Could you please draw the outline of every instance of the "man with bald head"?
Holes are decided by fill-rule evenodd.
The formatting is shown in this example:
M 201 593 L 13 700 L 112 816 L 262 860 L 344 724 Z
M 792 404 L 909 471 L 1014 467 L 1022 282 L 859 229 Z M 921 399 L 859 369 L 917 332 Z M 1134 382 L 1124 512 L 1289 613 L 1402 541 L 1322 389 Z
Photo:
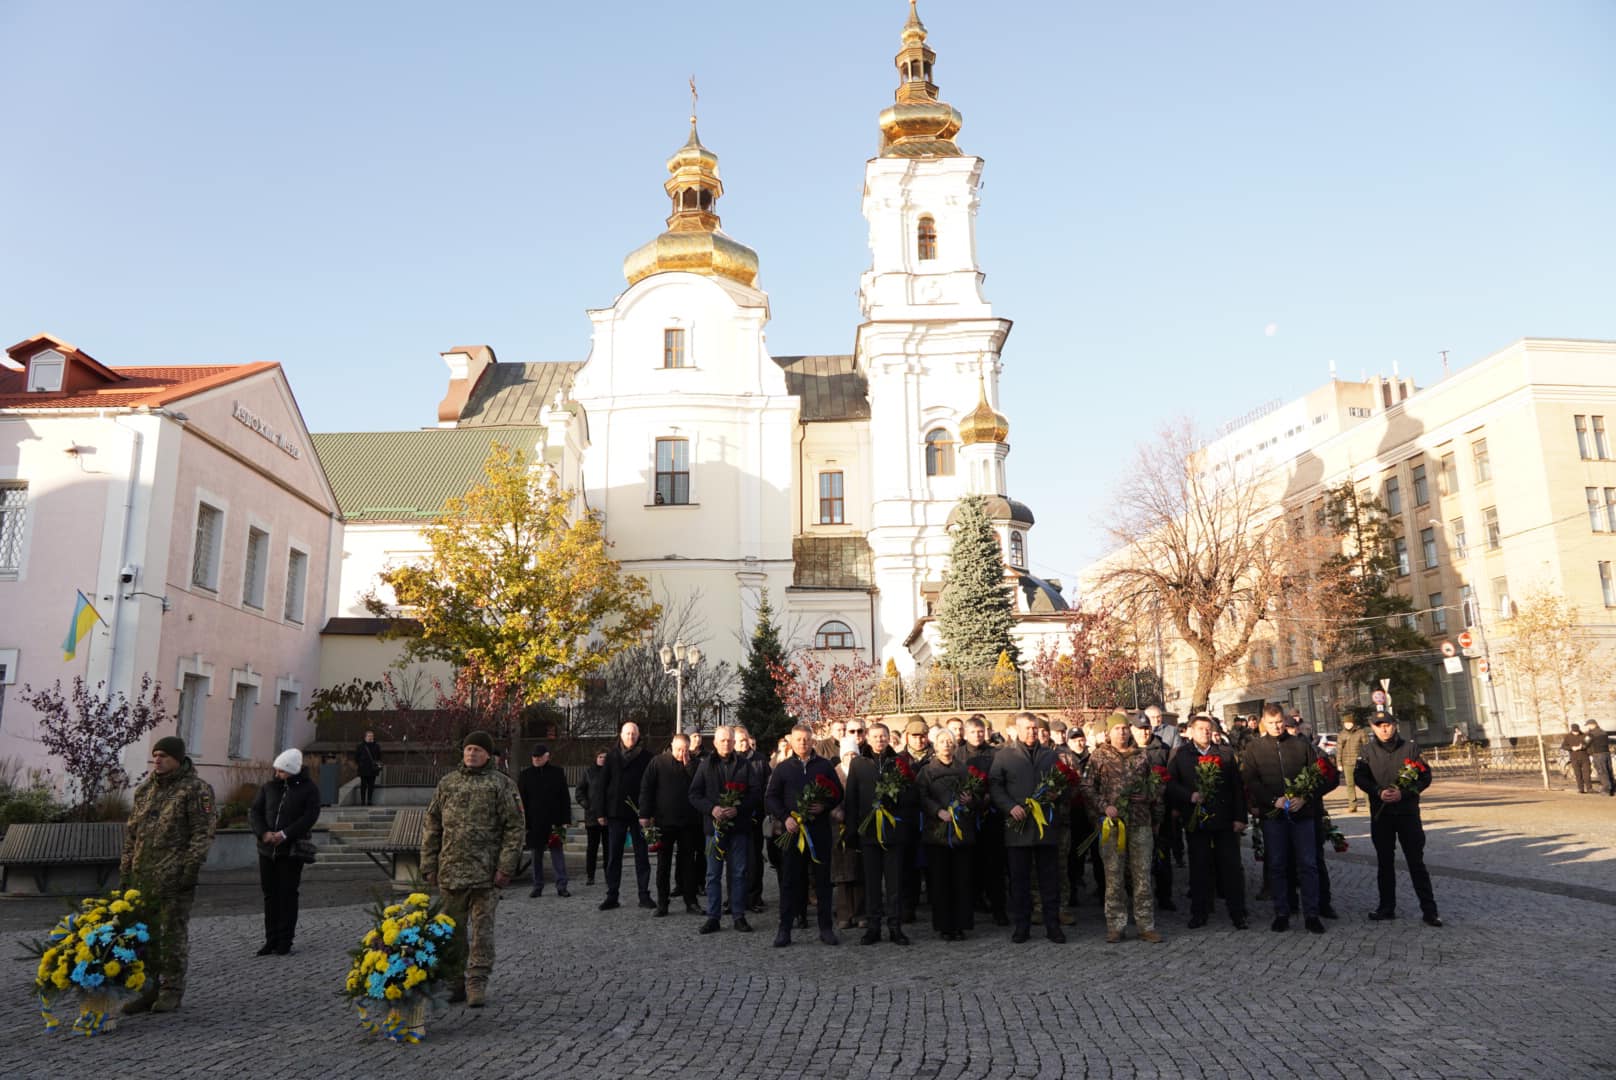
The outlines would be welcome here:
M 631 838 L 634 852 L 636 878 L 641 908 L 656 909 L 650 894 L 650 865 L 648 849 L 635 807 L 641 794 L 641 787 L 650 758 L 641 744 L 639 726 L 631 721 L 622 725 L 618 743 L 608 752 L 599 783 L 591 791 L 591 814 L 598 824 L 607 828 L 606 873 L 607 895 L 599 910 L 618 909 L 625 836 Z

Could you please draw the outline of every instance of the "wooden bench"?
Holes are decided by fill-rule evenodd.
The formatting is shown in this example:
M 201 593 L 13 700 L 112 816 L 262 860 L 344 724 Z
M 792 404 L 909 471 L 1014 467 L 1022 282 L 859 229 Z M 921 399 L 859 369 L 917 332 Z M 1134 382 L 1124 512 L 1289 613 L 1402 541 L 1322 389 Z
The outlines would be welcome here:
M 122 853 L 125 825 L 117 822 L 13 824 L 0 842 L 0 892 L 11 892 L 13 872 L 25 871 L 40 895 L 47 895 L 53 882 L 59 892 L 87 893 L 104 889 L 108 880 L 116 874 Z
M 396 811 L 386 839 L 361 845 L 359 849 L 387 876 L 396 888 L 419 888 L 424 884 L 421 878 L 420 855 L 426 815 L 426 807 L 402 808 Z M 518 870 L 518 876 L 526 872 L 530 865 L 524 855 Z

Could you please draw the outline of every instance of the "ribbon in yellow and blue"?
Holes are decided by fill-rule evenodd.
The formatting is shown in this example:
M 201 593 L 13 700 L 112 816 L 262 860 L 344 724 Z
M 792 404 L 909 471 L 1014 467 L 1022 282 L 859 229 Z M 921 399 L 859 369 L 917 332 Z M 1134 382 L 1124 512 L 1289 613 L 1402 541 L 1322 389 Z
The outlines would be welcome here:
M 1024 803 L 1037 825 L 1039 838 L 1043 838 L 1050 819 L 1043 804 L 1034 798 L 1026 798 Z
M 98 620 L 105 625 L 105 621 L 82 591 L 78 591 L 75 608 L 71 620 L 69 630 L 63 644 L 64 660 L 75 659 L 77 644 Z
M 1108 817 L 1103 822 L 1101 828 L 1101 835 L 1102 843 L 1109 842 L 1115 832 L 1115 838 L 1116 850 L 1121 853 L 1126 851 L 1126 839 L 1127 833 L 1126 824 L 1119 818 L 1113 819 Z

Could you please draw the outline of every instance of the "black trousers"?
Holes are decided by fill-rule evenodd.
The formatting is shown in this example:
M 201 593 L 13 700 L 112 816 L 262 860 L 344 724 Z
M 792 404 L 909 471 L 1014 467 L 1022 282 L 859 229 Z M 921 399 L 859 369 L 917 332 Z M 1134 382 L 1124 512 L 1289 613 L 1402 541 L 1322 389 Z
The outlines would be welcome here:
M 1174 903 L 1173 892 L 1174 865 L 1171 855 L 1172 838 L 1169 832 L 1173 815 L 1169 812 L 1164 818 L 1162 825 L 1157 831 L 1154 841 L 1155 847 L 1153 857 L 1153 878 L 1156 903 L 1159 909 Z
M 973 879 L 976 891 L 987 907 L 995 916 L 1006 915 L 1006 864 L 1003 817 L 996 812 L 984 816 L 975 843 L 972 847 Z
M 820 930 L 831 930 L 833 925 L 833 899 L 829 865 L 831 837 L 829 829 L 822 827 L 811 836 L 820 861 L 815 862 L 807 849 L 799 853 L 795 836 L 790 834 L 782 854 L 781 880 L 782 896 L 780 907 L 779 930 L 789 934 L 797 913 L 806 907 L 810 877 L 817 900 L 817 922 Z
M 1423 860 L 1425 837 L 1422 822 L 1417 814 L 1394 815 L 1383 810 L 1371 823 L 1371 837 L 1377 858 L 1379 903 L 1378 910 L 1384 913 L 1395 913 L 1396 907 L 1395 848 L 1401 845 L 1411 881 L 1423 915 L 1437 916 L 1437 907 L 1430 877 Z
M 1573 755 L 1570 762 L 1575 776 L 1579 793 L 1587 793 L 1590 789 L 1591 762 L 1587 755 Z
M 911 920 L 919 903 L 922 882 L 924 878 L 925 848 L 920 842 L 920 830 L 917 824 L 912 827 L 905 823 L 900 826 L 904 833 L 905 854 L 901 885 L 904 914 Z
M 1053 844 L 1033 846 L 1006 846 L 1010 883 L 1010 916 L 1016 930 L 1030 929 L 1032 906 L 1032 877 L 1036 873 L 1045 929 L 1056 930 L 1059 926 L 1058 855 Z
M 760 907 L 762 901 L 764 864 L 771 859 L 765 853 L 765 843 L 761 822 L 757 822 L 751 827 L 748 849 L 751 854 L 747 867 L 746 882 L 746 902 L 748 909 Z
M 699 823 L 683 827 L 662 829 L 662 848 L 658 853 L 656 870 L 657 902 L 660 907 L 667 907 L 670 897 L 670 875 L 673 891 L 688 903 L 695 903 L 699 891 L 698 884 L 704 882 L 701 866 L 704 838 Z
M 974 893 L 971 881 L 971 848 L 928 844 L 925 850 L 932 925 L 937 933 L 959 933 L 971 927 Z
M 1192 916 L 1207 917 L 1213 909 L 1215 895 L 1222 894 L 1231 920 L 1244 920 L 1247 916 L 1244 891 L 1244 877 L 1240 853 L 1241 837 L 1229 829 L 1186 832 Z
M 860 857 L 864 873 L 864 913 L 869 931 L 878 931 L 883 922 L 895 928 L 901 924 L 903 911 L 902 894 L 902 868 L 911 854 L 907 845 L 894 842 L 884 847 L 873 838 L 861 837 Z
M 280 949 L 290 948 L 293 943 L 298 918 L 300 881 L 305 863 L 286 857 L 274 859 L 259 855 L 260 879 L 265 908 L 265 943 Z
M 620 891 L 625 837 L 631 837 L 634 856 L 637 891 L 640 899 L 650 899 L 650 859 L 642 828 L 635 819 L 609 819 L 607 829 L 607 844 L 605 870 L 608 900 L 618 900 Z
M 586 827 L 587 840 L 586 863 L 586 879 L 592 881 L 596 873 L 597 863 L 601 848 L 607 837 L 607 827 L 589 823 Z
M 377 778 L 377 774 L 365 775 L 361 774 L 359 778 L 360 786 L 360 805 L 372 805 Z
M 1611 754 L 1591 754 L 1590 759 L 1594 775 L 1595 790 L 1604 789 L 1604 793 L 1608 796 L 1616 795 L 1616 776 L 1613 776 Z

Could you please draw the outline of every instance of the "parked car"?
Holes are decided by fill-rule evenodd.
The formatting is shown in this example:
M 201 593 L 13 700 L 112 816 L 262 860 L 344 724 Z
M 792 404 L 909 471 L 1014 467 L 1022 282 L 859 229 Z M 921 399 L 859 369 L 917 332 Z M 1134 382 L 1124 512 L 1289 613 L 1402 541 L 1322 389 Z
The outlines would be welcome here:
M 1335 733 L 1325 733 L 1318 736 L 1316 741 L 1318 749 L 1332 759 L 1337 755 L 1338 737 Z

